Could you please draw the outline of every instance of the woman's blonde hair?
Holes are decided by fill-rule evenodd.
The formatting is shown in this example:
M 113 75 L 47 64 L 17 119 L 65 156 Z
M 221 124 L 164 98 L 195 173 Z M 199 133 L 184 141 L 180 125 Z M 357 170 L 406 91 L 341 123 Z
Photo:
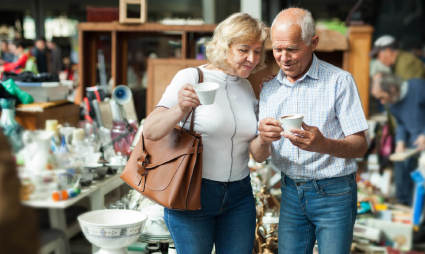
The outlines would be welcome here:
M 235 13 L 230 16 L 218 24 L 214 32 L 212 40 L 206 45 L 206 55 L 209 62 L 219 68 L 225 70 L 230 67 L 226 60 L 228 51 L 232 43 L 255 42 L 261 42 L 263 46 L 262 47 L 261 55 L 259 64 L 254 68 L 253 72 L 260 70 L 265 66 L 264 61 L 265 57 L 264 50 L 264 43 L 268 36 L 268 30 L 262 21 L 260 21 L 245 13 Z

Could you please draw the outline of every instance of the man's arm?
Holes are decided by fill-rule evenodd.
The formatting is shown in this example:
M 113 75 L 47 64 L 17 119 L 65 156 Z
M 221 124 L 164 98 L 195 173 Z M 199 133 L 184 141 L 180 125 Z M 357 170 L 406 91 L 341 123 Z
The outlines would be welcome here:
M 289 139 L 291 143 L 300 148 L 304 150 L 309 151 L 327 154 L 337 157 L 344 158 L 358 158 L 363 156 L 366 152 L 368 147 L 366 137 L 364 131 L 360 132 L 347 136 L 342 139 L 332 139 L 324 137 L 318 128 L 313 126 L 309 126 L 303 123 L 303 130 L 294 129 L 290 132 L 297 135 L 283 134 L 284 137 Z

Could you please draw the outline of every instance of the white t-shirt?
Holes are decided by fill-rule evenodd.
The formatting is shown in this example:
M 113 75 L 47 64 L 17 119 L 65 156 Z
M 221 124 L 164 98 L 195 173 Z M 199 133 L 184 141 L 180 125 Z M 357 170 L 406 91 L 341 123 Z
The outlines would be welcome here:
M 204 76 L 204 82 L 217 82 L 220 86 L 216 94 L 214 103 L 210 105 L 201 105 L 196 108 L 194 130 L 202 135 L 203 149 L 203 178 L 224 182 L 241 180 L 249 174 L 248 162 L 249 158 L 249 142 L 256 136 L 257 126 L 257 113 L 258 103 L 253 90 L 248 80 L 229 75 L 221 71 L 207 69 L 201 66 Z M 162 106 L 170 108 L 178 104 L 178 91 L 186 84 L 198 85 L 198 71 L 194 68 L 187 68 L 178 72 L 166 89 L 162 97 L 157 106 Z M 184 128 L 189 129 L 190 123 L 189 118 Z

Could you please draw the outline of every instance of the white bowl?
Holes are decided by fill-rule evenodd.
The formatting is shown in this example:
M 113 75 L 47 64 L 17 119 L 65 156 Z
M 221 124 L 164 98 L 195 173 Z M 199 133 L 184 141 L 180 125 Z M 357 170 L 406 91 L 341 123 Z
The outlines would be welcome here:
M 138 211 L 132 210 L 110 209 L 103 210 L 98 210 L 87 212 L 77 217 L 84 235 L 89 242 L 101 248 L 101 250 L 97 253 L 126 253 L 126 247 L 136 241 L 139 237 L 142 231 L 142 229 L 146 220 L 146 215 L 145 215 Z

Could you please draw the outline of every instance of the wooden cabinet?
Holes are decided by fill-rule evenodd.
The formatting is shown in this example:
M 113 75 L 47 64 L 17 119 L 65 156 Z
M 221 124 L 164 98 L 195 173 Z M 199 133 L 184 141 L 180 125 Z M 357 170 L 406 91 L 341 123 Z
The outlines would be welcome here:
M 360 97 L 366 117 L 370 116 L 369 115 L 369 96 L 370 92 L 369 83 L 370 83 L 369 70 L 370 59 L 369 52 L 371 51 L 373 27 L 366 25 L 362 26 L 351 26 L 348 31 L 349 33 L 348 38 L 349 44 L 349 48 L 344 54 L 343 69 L 349 71 L 353 76 L 357 84 Z
M 124 25 L 117 23 L 82 23 L 78 25 L 79 33 L 79 56 L 80 62 L 79 67 L 80 79 L 75 102 L 80 103 L 84 94 L 84 87 L 97 84 L 97 51 L 102 45 L 98 42 L 106 41 L 104 51 L 113 85 L 127 83 L 128 56 L 133 53 L 128 46 L 131 39 L 136 37 L 148 39 L 163 38 L 170 41 L 176 41 L 181 44 L 175 55 L 166 54 L 161 56 L 158 60 L 146 61 L 148 80 L 148 86 L 146 100 L 147 114 L 154 107 L 163 91 L 177 70 L 186 67 L 196 65 L 195 56 L 196 41 L 203 36 L 211 36 L 216 25 L 166 25 L 151 23 L 132 25 Z M 353 26 L 348 28 L 348 36 L 342 39 L 348 41 L 348 48 L 341 49 L 330 47 L 333 38 L 327 38 L 327 33 L 319 33 L 325 43 L 319 46 L 316 52 L 319 58 L 341 67 L 351 73 L 356 81 L 366 116 L 368 116 L 369 100 L 369 55 L 373 28 L 369 26 Z M 249 78 L 258 96 L 259 90 L 259 85 L 264 76 L 277 73 L 278 69 L 273 59 L 272 53 L 268 50 L 267 57 L 268 68 L 253 75 Z M 164 51 L 169 50 L 170 44 L 160 48 Z
M 97 50 L 102 49 L 108 66 L 106 68 L 112 81 L 113 86 L 127 83 L 127 71 L 129 54 L 134 54 L 129 47 L 129 41 L 134 38 L 141 38 L 147 41 L 162 38 L 164 39 L 156 42 L 159 44 L 169 41 L 174 41 L 178 46 L 174 58 L 185 60 L 186 59 L 195 58 L 195 48 L 197 40 L 204 36 L 211 36 L 216 25 L 165 25 L 154 23 L 149 23 L 129 25 L 125 25 L 114 22 L 110 23 L 106 22 L 98 22 L 94 23 L 88 22 L 78 24 L 79 36 L 79 73 L 80 79 L 75 101 L 76 103 L 80 103 L 84 95 L 84 87 L 99 84 L 97 70 L 98 59 Z M 163 51 L 169 51 L 173 46 L 168 45 L 162 46 Z M 170 57 L 169 55 L 161 56 L 166 58 Z

